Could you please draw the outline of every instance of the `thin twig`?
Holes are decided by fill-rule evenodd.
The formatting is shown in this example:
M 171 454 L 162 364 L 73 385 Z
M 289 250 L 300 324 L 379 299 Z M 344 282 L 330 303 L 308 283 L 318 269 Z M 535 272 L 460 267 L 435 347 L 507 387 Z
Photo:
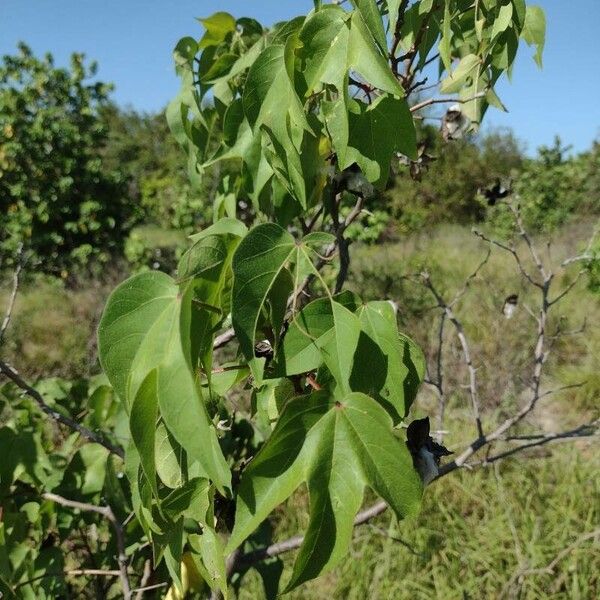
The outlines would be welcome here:
M 0 347 L 2 344 L 5 333 L 9 326 L 17 295 L 20 281 L 20 276 L 23 266 L 23 244 L 20 243 L 17 250 L 16 267 L 13 274 L 13 284 L 6 311 L 4 318 L 0 327 Z
M 542 284 L 534 280 L 525 269 L 523 265 L 519 255 L 514 248 L 510 247 L 503 243 L 489 238 L 482 233 L 475 229 L 472 229 L 473 233 L 487 243 L 492 244 L 510 253 L 514 258 L 522 275 L 533 285 L 541 289 Z
M 21 582 L 14 586 L 15 591 L 36 581 L 47 578 L 59 578 L 81 576 L 113 577 L 120 577 L 120 570 L 84 569 L 72 569 L 67 571 L 47 572 L 23 582 Z
M 598 437 L 598 427 L 593 424 L 586 424 L 575 429 L 562 432 L 544 434 L 537 438 L 532 436 L 533 441 L 518 446 L 492 456 L 488 456 L 483 460 L 472 464 L 475 466 L 479 465 L 486 466 L 528 449 L 541 446 L 553 442 L 571 440 L 575 438 L 593 438 Z M 520 439 L 527 439 L 527 435 L 520 438 L 516 436 L 507 439 L 513 440 Z
M 137 593 L 139 599 L 139 595 L 142 594 L 147 591 L 150 591 L 169 586 L 169 583 L 165 582 L 162 583 L 154 584 L 143 587 L 136 588 L 132 590 L 132 593 Z
M 53 493 L 45 493 L 41 496 L 47 500 L 51 501 L 66 507 L 88 512 L 94 512 L 102 516 L 110 522 L 115 532 L 116 542 L 118 553 L 119 573 L 124 599 L 131 600 L 131 589 L 127 569 L 128 561 L 125 548 L 126 548 L 124 534 L 122 526 L 116 517 L 111 507 L 107 505 L 101 506 L 81 502 L 68 499 Z
M 480 98 L 485 97 L 486 92 L 480 92 L 470 97 L 465 99 L 455 98 L 430 98 L 414 105 L 410 109 L 411 112 L 415 112 L 431 105 L 445 103 L 457 103 L 462 104 L 467 103 Z
M 105 439 L 103 435 L 94 432 L 69 417 L 62 414 L 48 405 L 40 393 L 25 381 L 21 377 L 13 367 L 0 360 L 0 372 L 18 386 L 23 392 L 34 400 L 43 412 L 56 422 L 60 423 L 77 432 L 89 441 L 100 444 L 111 453 L 124 459 L 124 452 L 122 448 L 113 444 Z
M 483 432 L 477 390 L 476 370 L 473 364 L 469 344 L 462 324 L 453 311 L 450 304 L 446 303 L 441 295 L 432 283 L 429 273 L 424 272 L 421 278 L 424 285 L 429 290 L 436 300 L 439 306 L 444 312 L 449 321 L 453 324 L 460 342 L 462 349 L 465 363 L 469 373 L 469 386 L 472 410 L 476 425 L 478 436 L 483 437 Z M 487 260 L 487 257 L 475 273 L 475 275 Z
M 152 575 L 152 561 L 149 559 L 147 559 L 144 564 L 144 568 L 141 580 L 140 579 L 139 587 L 134 590 L 132 590 L 132 594 L 136 592 L 136 596 L 135 600 L 142 600 L 144 595 L 144 591 L 149 591 L 149 582 Z M 163 583 L 158 585 L 164 585 Z
M 544 567 L 519 569 L 515 572 L 505 585 L 499 594 L 499 598 L 505 597 L 517 581 L 526 576 L 547 574 L 552 575 L 555 569 L 561 561 L 571 553 L 575 549 L 586 541 L 600 537 L 600 528 L 580 536 L 568 546 L 560 551 L 550 563 Z

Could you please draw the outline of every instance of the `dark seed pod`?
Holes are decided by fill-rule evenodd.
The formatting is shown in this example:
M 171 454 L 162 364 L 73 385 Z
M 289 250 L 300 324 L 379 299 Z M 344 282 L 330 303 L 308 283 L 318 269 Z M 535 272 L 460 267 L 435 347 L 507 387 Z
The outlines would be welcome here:
M 407 433 L 407 446 L 412 456 L 414 466 L 425 484 L 429 483 L 438 476 L 441 457 L 450 455 L 453 453 L 442 445 L 435 442 L 430 435 L 430 426 L 429 417 L 414 421 L 408 426 Z
M 484 189 L 479 189 L 479 193 L 483 195 L 486 199 L 489 206 L 494 206 L 498 201 L 503 199 L 510 195 L 511 191 L 510 182 L 506 185 L 503 184 L 499 178 L 497 178 L 494 184 Z
M 254 348 L 254 354 L 256 358 L 264 358 L 268 361 L 272 360 L 274 353 L 273 347 L 269 341 L 265 339 L 257 343 Z

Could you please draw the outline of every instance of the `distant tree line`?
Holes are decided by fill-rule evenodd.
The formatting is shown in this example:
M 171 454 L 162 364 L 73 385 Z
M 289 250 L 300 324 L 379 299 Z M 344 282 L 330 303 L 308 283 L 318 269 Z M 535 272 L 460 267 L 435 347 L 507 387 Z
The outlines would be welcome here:
M 39 270 L 67 277 L 82 270 L 94 270 L 111 261 L 125 257 L 133 268 L 172 269 L 188 234 L 210 223 L 219 182 L 226 174 L 221 166 L 205 173 L 193 188 L 189 182 L 186 160 L 169 131 L 163 113 L 145 114 L 119 107 L 110 100 L 111 86 L 96 79 L 96 63 L 87 63 L 82 54 L 73 54 L 69 68 L 57 67 L 50 53 L 38 59 L 24 43 L 13 56 L 4 56 L 0 63 L 0 256 L 3 265 L 10 265 L 19 244 L 24 244 Z M 596 142 L 588 151 L 571 157 L 558 137 L 553 146 L 539 148 L 536 158 L 527 158 L 522 144 L 510 130 L 497 130 L 445 143 L 436 126 L 426 125 L 419 127 L 420 160 L 406 165 L 400 159 L 386 189 L 370 212 L 352 226 L 349 236 L 368 243 L 397 237 L 441 222 L 468 223 L 489 220 L 499 231 L 509 235 L 511 221 L 486 198 L 485 190 L 499 183 L 519 194 L 525 222 L 532 229 L 550 231 L 576 215 L 600 213 L 600 142 Z M 239 166 L 234 162 L 227 167 L 234 172 Z M 404 176 L 410 168 L 413 178 Z

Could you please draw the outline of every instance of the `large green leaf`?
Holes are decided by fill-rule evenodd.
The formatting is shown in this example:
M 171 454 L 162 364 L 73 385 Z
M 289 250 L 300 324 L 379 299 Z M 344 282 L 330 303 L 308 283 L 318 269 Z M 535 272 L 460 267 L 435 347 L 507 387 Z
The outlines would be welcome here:
M 188 454 L 191 461 L 196 461 L 221 490 L 229 486 L 230 473 L 219 446 L 217 436 L 201 396 L 192 365 L 191 328 L 194 281 L 190 282 L 181 290 L 169 276 L 158 273 L 143 273 L 125 282 L 114 291 L 109 300 L 99 327 L 99 347 L 101 360 L 111 382 L 130 407 L 139 403 L 140 409 L 130 413 L 132 419 L 153 414 L 153 403 L 157 402 L 161 416 L 167 428 Z M 144 471 L 148 476 L 148 465 L 154 461 L 154 429 L 136 436 L 138 451 L 144 454 L 141 465 L 146 465 Z M 151 380 L 146 379 L 151 372 L 156 373 Z
M 381 90 L 400 97 L 404 96 L 404 90 L 395 77 L 381 50 L 375 45 L 373 36 L 359 11 L 348 13 L 338 6 L 329 6 L 315 13 L 307 19 L 299 35 L 303 47 L 299 50 L 302 63 L 302 69 L 307 86 L 306 96 L 318 91 L 326 84 L 335 86 L 340 93 L 345 89 L 345 81 L 349 70 L 355 71 L 367 82 Z M 381 32 L 375 34 L 380 38 Z M 385 44 L 382 38 L 379 43 Z M 366 2 L 359 3 L 366 6 Z
M 327 298 L 320 298 L 306 305 L 295 317 L 290 324 L 281 346 L 275 356 L 273 373 L 275 377 L 296 375 L 316 370 L 323 362 L 321 348 L 334 334 L 333 328 L 334 324 L 331 301 Z M 354 294 L 346 291 L 334 296 L 336 301 L 352 311 L 356 310 L 359 300 Z
M 357 312 L 364 336 L 359 340 L 358 357 L 355 362 L 356 366 L 352 373 L 351 386 L 354 391 L 362 391 L 372 396 L 388 409 L 396 423 L 406 416 L 424 375 L 423 371 L 424 363 L 420 349 L 408 338 L 398 333 L 395 312 L 388 301 L 374 301 L 360 307 Z
M 370 487 L 387 502 L 399 518 L 416 514 L 423 489 L 405 444 L 394 435 L 391 418 L 376 401 L 362 393 L 352 393 L 337 401 L 323 391 L 289 401 L 272 435 L 244 473 L 238 494 L 235 525 L 227 550 L 231 551 L 240 545 L 260 524 L 276 506 L 288 498 L 301 483 L 307 482 L 310 500 L 310 520 L 304 541 L 297 558 L 288 590 L 330 569 L 341 560 L 347 551 L 353 528 L 353 520 L 362 503 L 365 487 Z
M 357 8 L 373 37 L 377 43 L 381 52 L 385 54 L 387 51 L 387 41 L 380 12 L 376 0 L 352 0 L 352 4 Z
M 284 177 L 291 191 L 306 208 L 306 195 L 302 172 L 300 152 L 304 135 L 312 135 L 311 129 L 293 83 L 294 55 L 294 36 L 288 40 L 286 45 L 272 45 L 263 50 L 250 69 L 242 97 L 244 112 L 248 121 L 254 130 L 262 129 L 265 133 L 263 148 L 268 140 L 272 143 L 275 153 L 284 167 Z
M 294 237 L 278 225 L 269 223 L 260 225 L 251 230 L 238 247 L 233 259 L 234 281 L 232 303 L 232 321 L 241 349 L 249 362 L 254 359 L 255 333 L 261 311 L 265 305 L 269 292 L 297 248 Z
M 345 152 L 341 149 L 339 157 L 341 169 L 347 168 L 354 163 L 358 164 L 366 178 L 381 188 L 387 183 L 391 159 L 396 151 L 412 158 L 416 158 L 416 135 L 412 116 L 405 100 L 388 96 L 382 96 L 369 105 L 359 102 L 350 103 L 348 147 Z
M 135 276 L 127 280 L 112 292 L 107 302 L 98 330 L 98 341 L 100 362 L 114 389 L 123 401 L 127 400 L 125 392 L 128 378 L 135 355 L 147 333 L 147 324 L 152 323 L 169 307 L 177 290 L 171 278 L 161 273 L 150 273 Z

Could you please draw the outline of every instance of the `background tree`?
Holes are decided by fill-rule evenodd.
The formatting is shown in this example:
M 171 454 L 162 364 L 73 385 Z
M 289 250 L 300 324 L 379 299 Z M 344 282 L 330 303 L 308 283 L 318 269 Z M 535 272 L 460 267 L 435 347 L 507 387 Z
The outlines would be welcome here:
M 333 568 L 346 555 L 354 527 L 367 522 L 390 507 L 399 521 L 419 509 L 424 483 L 467 466 L 486 465 L 548 441 L 593 435 L 594 422 L 549 436 L 536 432 L 520 436 L 520 428 L 550 390 L 542 389 L 543 367 L 562 326 L 550 334 L 550 311 L 572 288 L 578 277 L 562 286 L 524 227 L 518 204 L 506 202 L 522 242 L 517 248 L 479 232 L 482 243 L 504 250 L 521 274 L 533 303 L 534 350 L 522 364 L 522 403 L 507 399 L 497 423 L 483 402 L 470 339 L 457 308 L 490 259 L 488 252 L 455 293 L 440 288 L 430 272 L 401 275 L 421 288 L 441 320 L 430 362 L 412 339 L 399 332 L 394 307 L 382 298 L 366 302 L 345 288 L 349 267 L 349 228 L 378 202 L 398 158 L 414 169 L 420 158 L 415 118 L 426 108 L 451 98 L 410 98 L 425 84 L 420 74 L 439 58 L 442 92 L 458 94 L 460 120 L 476 126 L 489 104 L 499 104 L 492 85 L 512 64 L 520 36 L 540 49 L 544 33 L 543 13 L 520 2 L 422 2 L 356 2 L 349 10 L 316 2 L 312 13 L 266 30 L 254 21 L 219 13 L 202 21 L 207 33 L 199 40 L 184 37 L 174 52 L 183 87 L 167 114 L 176 138 L 187 152 L 191 185 L 199 189 L 216 164 L 224 169 L 215 193 L 213 225 L 195 234 L 173 277 L 156 272 L 138 274 L 120 285 L 109 299 L 99 330 L 100 356 L 111 388 L 89 402 L 95 408 L 76 421 L 68 401 L 51 389 L 43 396 L 3 360 L 0 369 L 16 388 L 55 422 L 61 444 L 89 442 L 101 459 L 72 462 L 75 474 L 85 473 L 80 486 L 58 476 L 50 466 L 46 480 L 21 468 L 9 468 L 2 488 L 9 516 L 0 529 L 17 546 L 30 524 L 37 536 L 44 523 L 24 501 L 26 496 L 44 499 L 40 509 L 67 520 L 70 509 L 88 514 L 101 534 L 102 563 L 95 575 L 119 580 L 99 591 L 129 597 L 170 586 L 169 598 L 190 592 L 217 597 L 242 586 L 251 567 L 263 577 L 267 597 L 279 592 L 283 553 L 299 549 L 285 589 L 290 590 Z M 420 384 L 425 381 L 438 397 L 441 442 L 448 391 L 442 375 L 446 324 L 450 329 L 469 384 L 455 386 L 473 440 L 439 471 L 435 460 L 442 451 L 425 430 L 405 441 L 404 429 Z M 60 575 L 47 568 L 46 556 L 32 553 L 36 571 L 5 554 L 0 555 L 0 584 L 5 595 L 24 589 L 34 595 L 38 579 L 77 576 L 59 563 Z M 269 516 L 304 483 L 309 494 L 307 533 L 274 543 Z M 10 403 L 4 436 L 11 444 L 17 424 L 28 417 Z M 88 473 L 108 473 L 113 456 L 118 471 L 102 483 L 89 482 Z M 384 500 L 361 510 L 367 487 Z M 8 323 L 18 283 L 18 270 L 6 318 Z M 60 546 L 73 543 L 61 529 Z M 74 457 L 66 445 L 63 460 Z M 111 430 L 100 434 L 100 422 Z
M 17 246 L 22 243 L 33 253 L 42 270 L 57 273 L 70 270 L 74 265 L 85 265 L 91 257 L 106 262 L 111 254 L 118 251 L 124 234 L 132 225 L 136 208 L 127 200 L 125 182 L 120 171 L 107 171 L 103 165 L 99 151 L 106 143 L 107 135 L 99 119 L 99 110 L 106 102 L 110 87 L 99 81 L 92 81 L 96 68 L 94 64 L 87 66 L 82 54 L 72 54 L 70 69 L 56 68 L 50 54 L 38 60 L 26 45 L 21 44 L 17 55 L 4 57 L 0 69 L 0 249 L 5 260 L 14 257 Z

